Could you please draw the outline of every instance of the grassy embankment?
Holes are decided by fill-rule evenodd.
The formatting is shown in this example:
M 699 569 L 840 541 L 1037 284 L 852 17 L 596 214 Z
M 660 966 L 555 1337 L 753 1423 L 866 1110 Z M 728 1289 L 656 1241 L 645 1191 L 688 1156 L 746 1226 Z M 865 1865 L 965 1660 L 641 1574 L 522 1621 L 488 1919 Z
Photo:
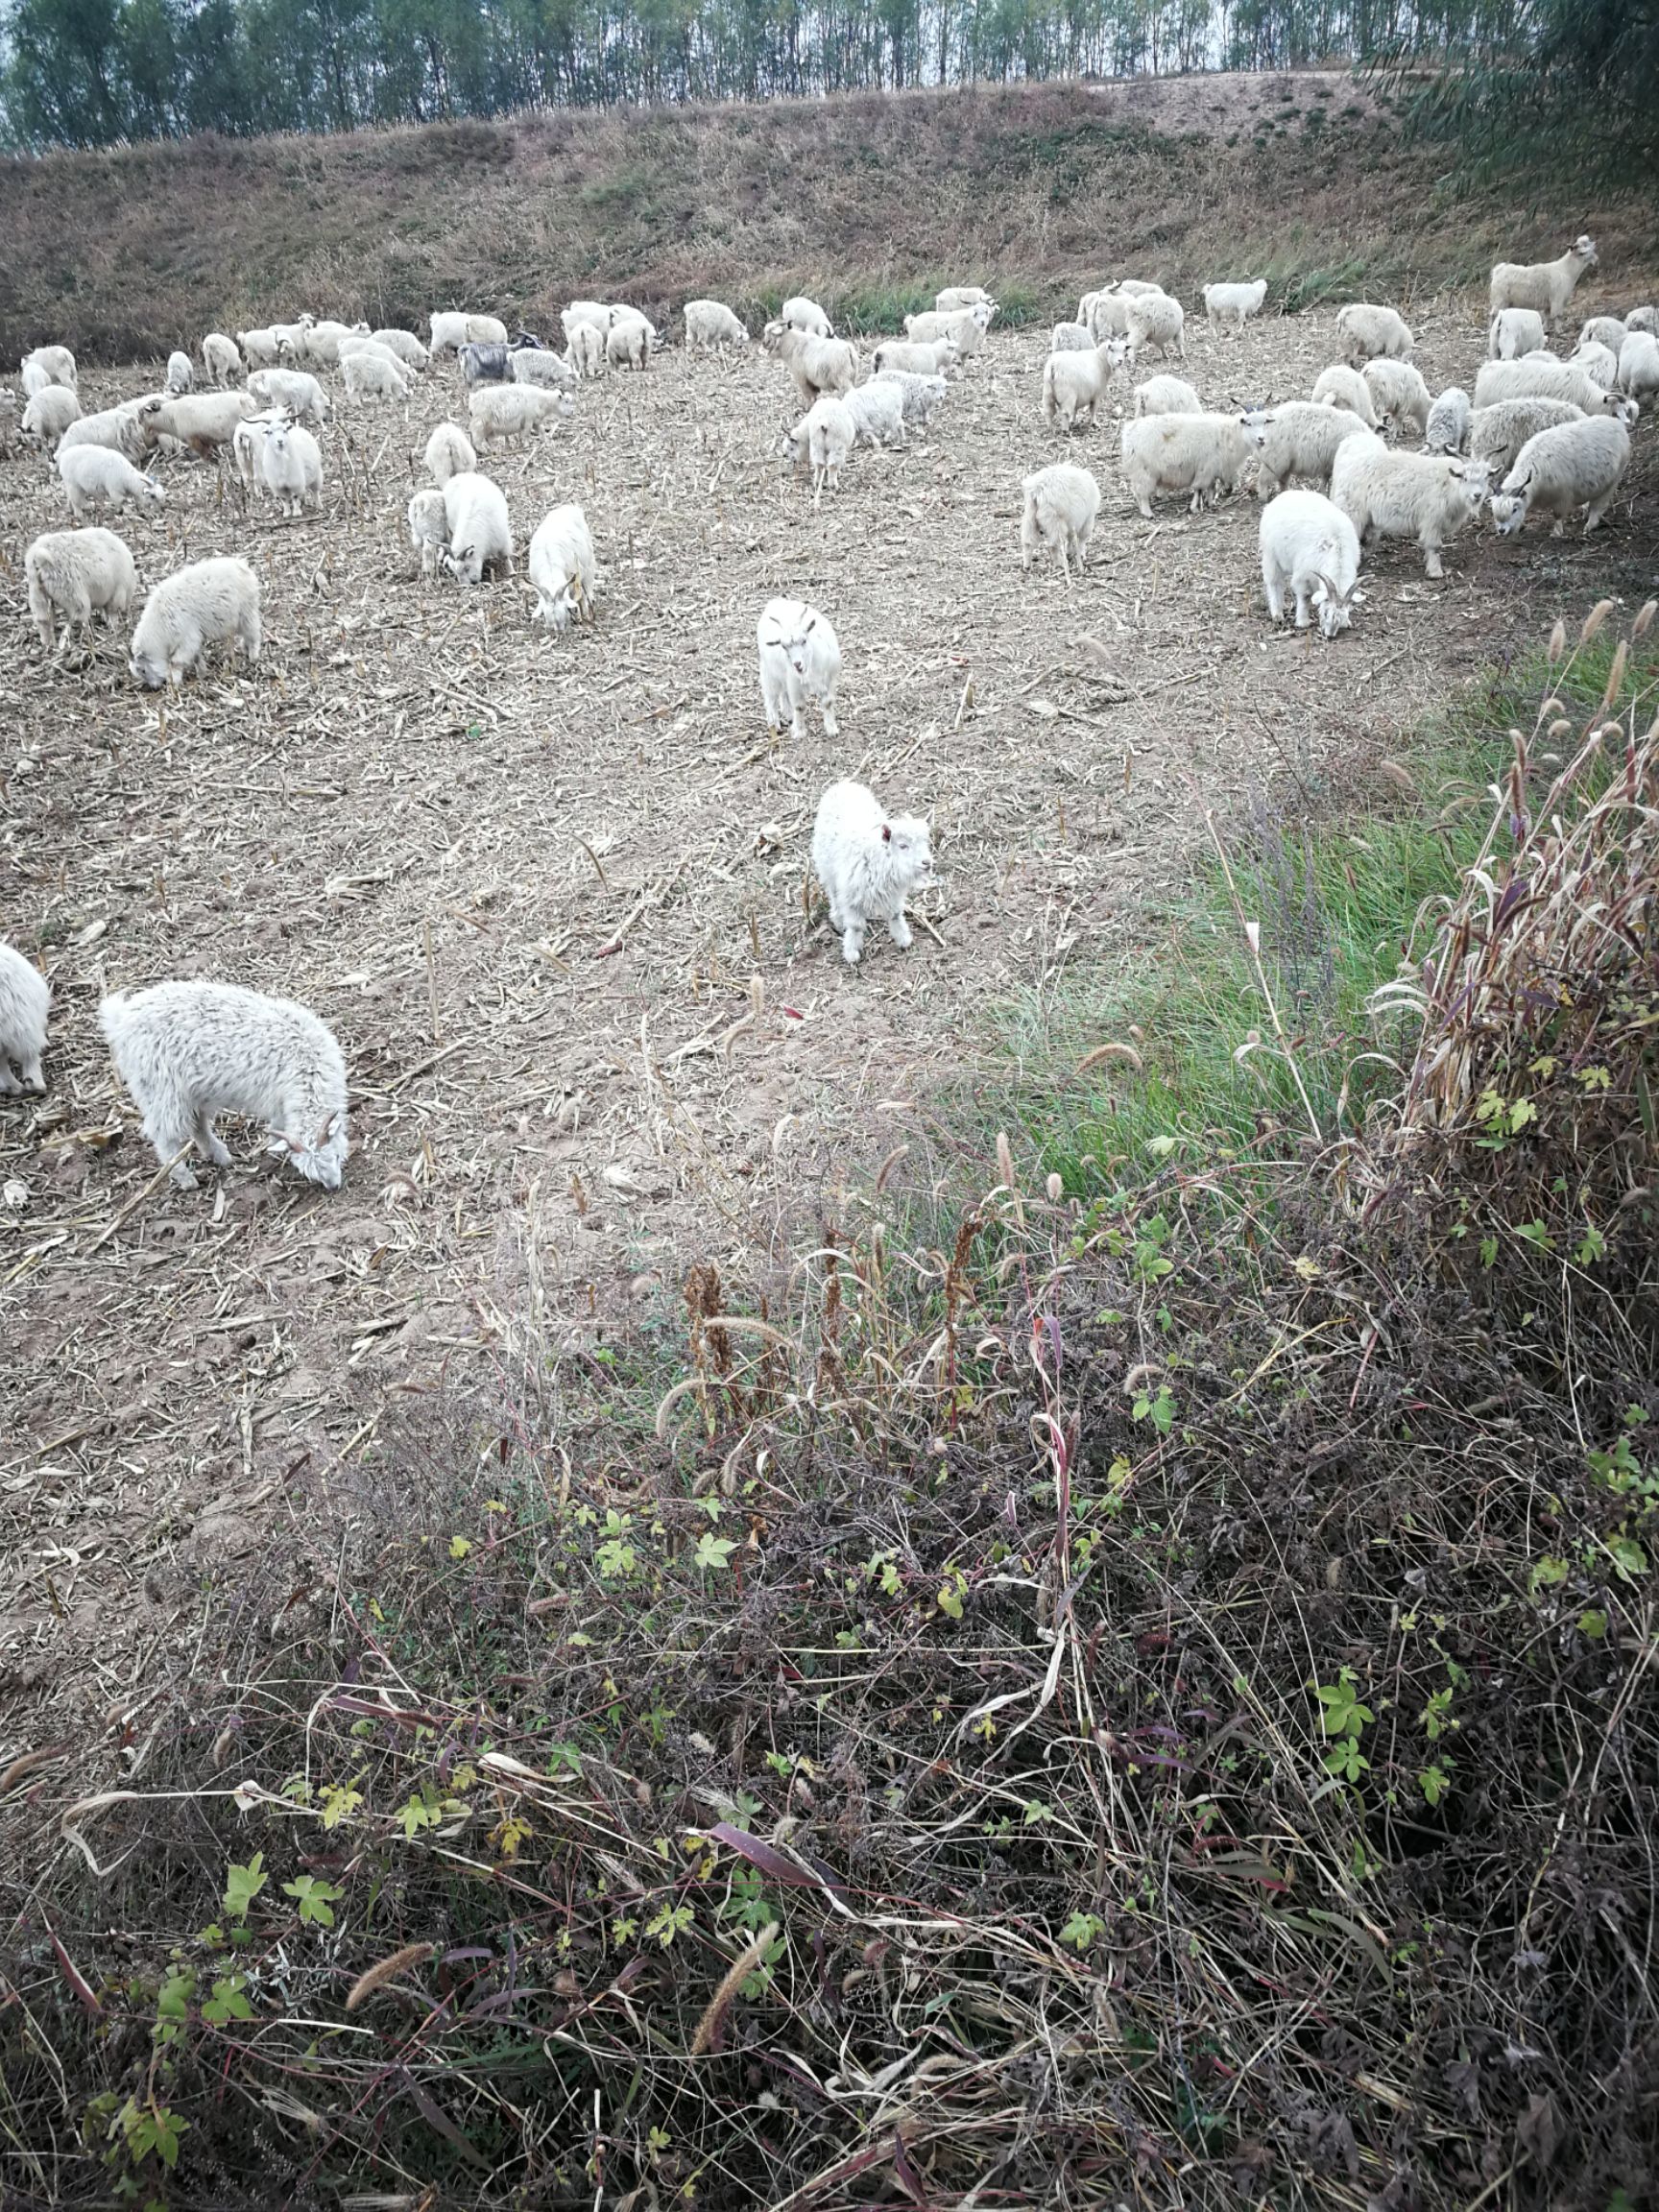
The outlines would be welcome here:
M 545 326 L 573 293 L 628 296 L 661 316 L 702 292 L 727 297 L 753 319 L 799 287 L 817 294 L 845 328 L 891 328 L 945 280 L 993 281 L 1009 318 L 1049 320 L 1104 273 L 1134 269 L 1191 292 L 1217 272 L 1265 274 L 1279 304 L 1371 292 L 1402 301 L 1478 279 L 1497 253 L 1551 250 L 1585 220 L 1570 180 L 1539 189 L 1534 205 L 1446 186 L 1432 150 L 1402 143 L 1391 121 L 1343 78 L 1328 75 L 1085 86 L 998 87 L 701 110 L 552 114 L 369 132 L 335 139 L 197 140 L 0 164 L 0 356 L 55 338 L 93 362 L 163 355 L 215 326 L 232 329 L 300 310 L 418 325 L 435 305 L 488 305 Z M 1659 245 L 1650 202 L 1596 210 L 1608 265 L 1653 264 Z

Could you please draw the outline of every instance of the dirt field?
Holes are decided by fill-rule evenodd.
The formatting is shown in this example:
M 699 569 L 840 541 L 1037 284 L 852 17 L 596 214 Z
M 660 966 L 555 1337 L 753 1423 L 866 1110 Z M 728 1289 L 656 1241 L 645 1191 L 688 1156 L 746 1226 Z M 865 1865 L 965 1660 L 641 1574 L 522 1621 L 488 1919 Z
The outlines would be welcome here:
M 573 424 L 493 467 L 506 488 L 519 545 L 556 499 L 585 503 L 602 563 L 598 623 L 552 640 L 530 629 L 524 579 L 469 591 L 421 583 L 402 525 L 426 432 L 463 401 L 453 368 L 423 380 L 412 411 L 343 412 L 327 432 L 322 518 L 248 514 L 208 465 L 165 461 L 166 522 L 124 524 L 145 583 L 208 552 L 242 551 L 263 579 L 268 649 L 255 670 L 225 659 L 171 700 L 135 689 L 121 637 L 100 633 L 92 659 L 44 666 L 23 604 L 23 549 L 67 515 L 47 463 L 26 455 L 0 473 L 7 624 L 19 714 L 0 765 L 0 868 L 5 933 L 49 971 L 55 999 L 46 1098 L 0 1105 L 1 1544 L 16 1568 L 0 1624 L 0 1680 L 105 1704 L 117 1684 L 107 1655 L 160 1637 L 171 1574 L 247 1536 L 298 1468 L 325 1469 L 366 1447 L 387 1397 L 497 1359 L 519 1322 L 591 1349 L 633 1315 L 673 1314 L 685 1263 L 712 1257 L 732 1283 L 777 1286 L 800 1236 L 911 1128 L 939 1074 L 988 1051 L 991 1002 L 1087 963 L 1133 959 L 1148 897 L 1174 886 L 1201 846 L 1206 809 L 1227 816 L 1257 786 L 1323 800 L 1357 783 L 1452 683 L 1606 589 L 1643 596 L 1656 567 L 1651 441 L 1599 540 L 1460 542 L 1432 586 L 1412 548 L 1383 548 L 1354 632 L 1334 647 L 1269 630 L 1261 606 L 1253 501 L 1137 517 L 1116 476 L 1117 416 L 1071 443 L 1105 490 L 1092 564 L 1076 590 L 1018 563 L 1019 478 L 1062 449 L 1040 419 L 1041 336 L 998 335 L 909 451 L 859 455 L 818 515 L 774 456 L 794 406 L 778 364 L 659 361 L 582 390 Z M 337 1196 L 301 1185 L 232 1129 L 237 1165 L 189 1196 L 160 1189 L 94 1023 L 99 993 L 178 974 L 216 975 L 307 1000 L 336 1028 L 350 1064 L 354 1156 Z M 855 973 L 805 902 L 805 848 L 818 793 L 843 773 L 932 816 L 941 879 L 908 954 L 876 939 Z M 754 621 L 773 592 L 805 595 L 831 615 L 844 650 L 840 741 L 772 742 L 758 709 Z M 1303 394 L 1335 348 L 1324 314 L 1266 325 L 1225 346 L 1193 327 L 1187 373 L 1217 406 Z M 1417 356 L 1431 385 L 1472 380 L 1484 334 L 1475 309 L 1422 325 Z M 85 379 L 97 404 L 153 381 L 138 371 Z

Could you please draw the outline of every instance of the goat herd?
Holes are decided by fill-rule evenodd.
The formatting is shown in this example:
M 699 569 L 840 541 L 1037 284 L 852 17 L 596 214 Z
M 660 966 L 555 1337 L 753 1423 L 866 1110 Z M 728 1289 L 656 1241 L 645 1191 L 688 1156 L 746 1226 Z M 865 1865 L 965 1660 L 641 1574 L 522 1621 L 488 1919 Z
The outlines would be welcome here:
M 1489 509 L 1500 533 L 1518 532 L 1533 511 L 1597 527 L 1626 473 L 1640 403 L 1659 393 L 1659 329 L 1651 304 L 1586 322 L 1568 359 L 1547 345 L 1597 249 L 1583 236 L 1555 262 L 1493 269 L 1488 353 L 1472 383 L 1432 396 L 1412 362 L 1413 333 L 1391 307 L 1356 302 L 1335 319 L 1347 357 L 1321 372 L 1309 397 L 1241 414 L 1208 412 L 1193 386 L 1166 369 L 1137 385 L 1121 435 L 1122 477 L 1142 517 L 1163 494 L 1215 501 L 1256 463 L 1262 579 L 1268 613 L 1333 638 L 1352 623 L 1363 545 L 1371 536 L 1414 539 L 1437 578 L 1444 545 Z M 660 335 L 637 308 L 578 300 L 565 309 L 563 354 L 486 315 L 434 313 L 429 348 L 409 332 L 312 319 L 203 339 L 204 391 L 189 354 L 172 354 L 164 391 L 84 413 L 75 359 L 62 346 L 38 347 L 22 361 L 23 400 L 0 395 L 0 442 L 15 433 L 52 452 L 77 527 L 37 536 L 24 559 L 30 614 L 50 656 L 100 615 L 124 620 L 137 596 L 137 568 L 121 536 L 87 517 L 162 508 L 166 488 L 146 467 L 155 455 L 196 453 L 295 515 L 320 505 L 330 370 L 352 406 L 408 400 L 417 374 L 450 355 L 467 390 L 468 424 L 441 422 L 423 447 L 429 483 L 408 501 L 408 530 L 422 569 L 469 586 L 516 571 L 508 503 L 477 454 L 557 426 L 581 384 L 613 370 L 645 370 Z M 191 1151 L 228 1166 L 214 1117 L 230 1112 L 265 1124 L 272 1152 L 325 1188 L 338 1189 L 348 1153 L 346 1064 L 334 1035 L 308 1008 L 225 983 L 176 980 L 103 999 L 99 1022 L 164 1173 L 192 1189 Z M 987 340 L 997 304 L 980 287 L 952 287 L 875 351 L 872 374 L 810 299 L 788 299 L 760 340 L 790 373 L 805 411 L 781 450 L 812 474 L 815 507 L 861 445 L 903 446 Z M 847 962 L 858 962 L 872 923 L 907 946 L 906 900 L 931 879 L 928 823 L 886 811 L 865 784 L 838 781 L 822 796 L 810 854 Z M 1040 386 L 1045 421 L 1066 436 L 1092 422 L 1098 401 L 1152 349 L 1186 359 L 1184 309 L 1163 288 L 1124 277 L 1082 298 L 1076 319 L 1055 325 Z M 245 560 L 223 556 L 183 565 L 149 591 L 131 637 L 130 674 L 146 688 L 178 685 L 210 647 L 238 640 L 253 661 L 262 646 L 259 579 Z M 760 612 L 756 645 L 765 721 L 801 738 L 808 704 L 833 740 L 840 651 L 830 621 L 803 600 L 776 597 Z M 1052 551 L 1071 588 L 1100 514 L 1100 485 L 1087 469 L 1057 461 L 1022 479 L 1022 565 Z M 535 620 L 557 632 L 594 613 L 594 541 L 580 504 L 554 505 L 528 541 Z M 0 942 L 0 1093 L 41 1088 L 51 994 L 34 963 Z M 752 343 L 724 302 L 693 300 L 684 308 L 686 355 Z M 1261 280 L 1206 287 L 1205 311 L 1216 335 L 1241 334 L 1266 299 Z

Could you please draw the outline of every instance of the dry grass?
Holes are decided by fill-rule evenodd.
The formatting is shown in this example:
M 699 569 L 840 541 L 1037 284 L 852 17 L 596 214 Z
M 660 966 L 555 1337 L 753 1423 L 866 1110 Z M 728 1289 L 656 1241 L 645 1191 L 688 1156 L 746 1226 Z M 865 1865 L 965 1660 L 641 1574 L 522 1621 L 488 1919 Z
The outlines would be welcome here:
M 1345 76 L 1312 74 L 854 96 L 759 107 L 557 114 L 247 143 L 204 139 L 0 164 L 0 356 L 47 339 L 66 340 L 86 359 L 121 363 L 306 307 L 384 324 L 421 320 L 433 307 L 467 303 L 546 324 L 570 295 L 629 296 L 659 316 L 710 290 L 751 311 L 805 285 L 853 325 L 878 326 L 947 280 L 994 279 L 1011 305 L 1049 322 L 1082 289 L 1128 264 L 1190 292 L 1215 275 L 1266 274 L 1274 299 L 1379 296 L 1415 307 L 1446 287 L 1472 284 L 1501 253 L 1546 249 L 1590 224 L 1608 269 L 1659 260 L 1651 202 L 1590 208 L 1542 198 L 1522 215 L 1503 198 L 1441 204 L 1434 149 L 1401 146 L 1390 124 Z
M 128 1741 L 113 1789 L 52 1767 L 9 1775 L 14 2001 L 0 2020 L 14 2200 L 93 2201 L 127 2173 L 180 2205 L 246 2198 L 637 2203 L 671 2190 L 712 2211 L 877 2203 L 1203 2207 L 1254 2203 L 1462 2212 L 1499 2178 L 1514 2212 L 1601 2212 L 1652 2170 L 1651 1845 L 1659 1709 L 1648 1590 L 1607 1548 L 1630 1504 L 1597 1484 L 1582 1449 L 1658 1410 L 1651 1379 L 1612 1357 L 1568 1390 L 1537 1372 L 1538 1331 L 1490 1328 L 1285 1189 L 1218 1252 L 1201 1181 L 1172 1178 L 1142 1207 L 985 1189 L 947 1250 L 827 1235 L 777 1328 L 734 1334 L 707 1265 L 686 1286 L 689 1396 L 665 1407 L 661 1442 L 631 1430 L 627 1389 L 552 1358 L 534 1335 L 534 1244 L 527 1240 L 510 1291 L 532 1360 L 397 1414 L 371 1460 L 296 1490 L 295 1526 L 181 1615 L 189 1648 Z M 130 2151 L 122 2114 L 186 2121 L 176 2176 Z M 233 1863 L 266 1879 L 236 1915 L 221 1900 Z M 1360 1700 L 1352 1766 L 1327 1693 Z M 300 1916 L 304 1885 L 323 1883 L 326 1921 Z

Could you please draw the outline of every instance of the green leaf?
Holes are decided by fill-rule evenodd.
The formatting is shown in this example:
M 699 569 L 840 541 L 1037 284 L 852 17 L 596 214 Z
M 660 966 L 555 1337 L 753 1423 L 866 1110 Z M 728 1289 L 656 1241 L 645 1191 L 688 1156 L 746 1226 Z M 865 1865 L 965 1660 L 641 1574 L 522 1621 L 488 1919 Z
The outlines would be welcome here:
M 1541 1590 L 1557 1586 L 1566 1580 L 1571 1571 L 1568 1560 L 1552 1555 L 1545 1555 L 1535 1562 L 1529 1573 L 1528 1585 L 1529 1594 L 1536 1597 Z
M 1606 1637 L 1608 1625 L 1608 1616 L 1604 1610 L 1591 1609 L 1583 1612 L 1578 1616 L 1577 1625 L 1581 1634 L 1591 1641 L 1599 1642 Z
M 239 1974 L 214 1981 L 211 1998 L 203 2003 L 202 2015 L 204 2021 L 216 2025 L 226 2025 L 231 2020 L 250 2020 L 253 2017 L 252 2007 L 244 1993 L 245 1977 Z
M 297 1900 L 301 1923 L 332 1927 L 335 1921 L 331 1907 L 344 1893 L 338 1887 L 309 1875 L 301 1875 L 294 1881 L 283 1885 L 283 1893 Z
M 1095 1914 L 1078 1911 L 1072 1914 L 1060 1932 L 1059 1940 L 1072 1946 L 1081 1954 L 1092 1946 L 1105 1932 L 1105 1922 Z
M 668 1946 L 694 1922 L 694 1909 L 687 1903 L 676 1907 L 664 1906 L 645 1926 L 646 1936 L 656 1936 L 664 1947 Z
M 234 1923 L 244 1922 L 254 1899 L 267 1885 L 269 1875 L 264 1871 L 262 1853 L 255 1852 L 245 1865 L 231 1863 L 228 1868 L 224 1892 L 224 1902 L 227 1914 Z
M 334 1829 L 349 1819 L 363 1805 L 363 1793 L 355 1788 L 330 1785 L 325 1787 L 322 1793 L 323 1824 L 325 1831 Z
M 1618 1573 L 1626 1580 L 1632 1580 L 1647 1573 L 1648 1565 L 1647 1555 L 1643 1546 L 1633 1538 L 1621 1535 L 1608 1540 L 1606 1548 Z
M 693 1563 L 702 1571 L 727 1569 L 733 1551 L 739 1547 L 736 1539 L 716 1536 L 708 1531 L 699 1537 L 693 1556 Z

